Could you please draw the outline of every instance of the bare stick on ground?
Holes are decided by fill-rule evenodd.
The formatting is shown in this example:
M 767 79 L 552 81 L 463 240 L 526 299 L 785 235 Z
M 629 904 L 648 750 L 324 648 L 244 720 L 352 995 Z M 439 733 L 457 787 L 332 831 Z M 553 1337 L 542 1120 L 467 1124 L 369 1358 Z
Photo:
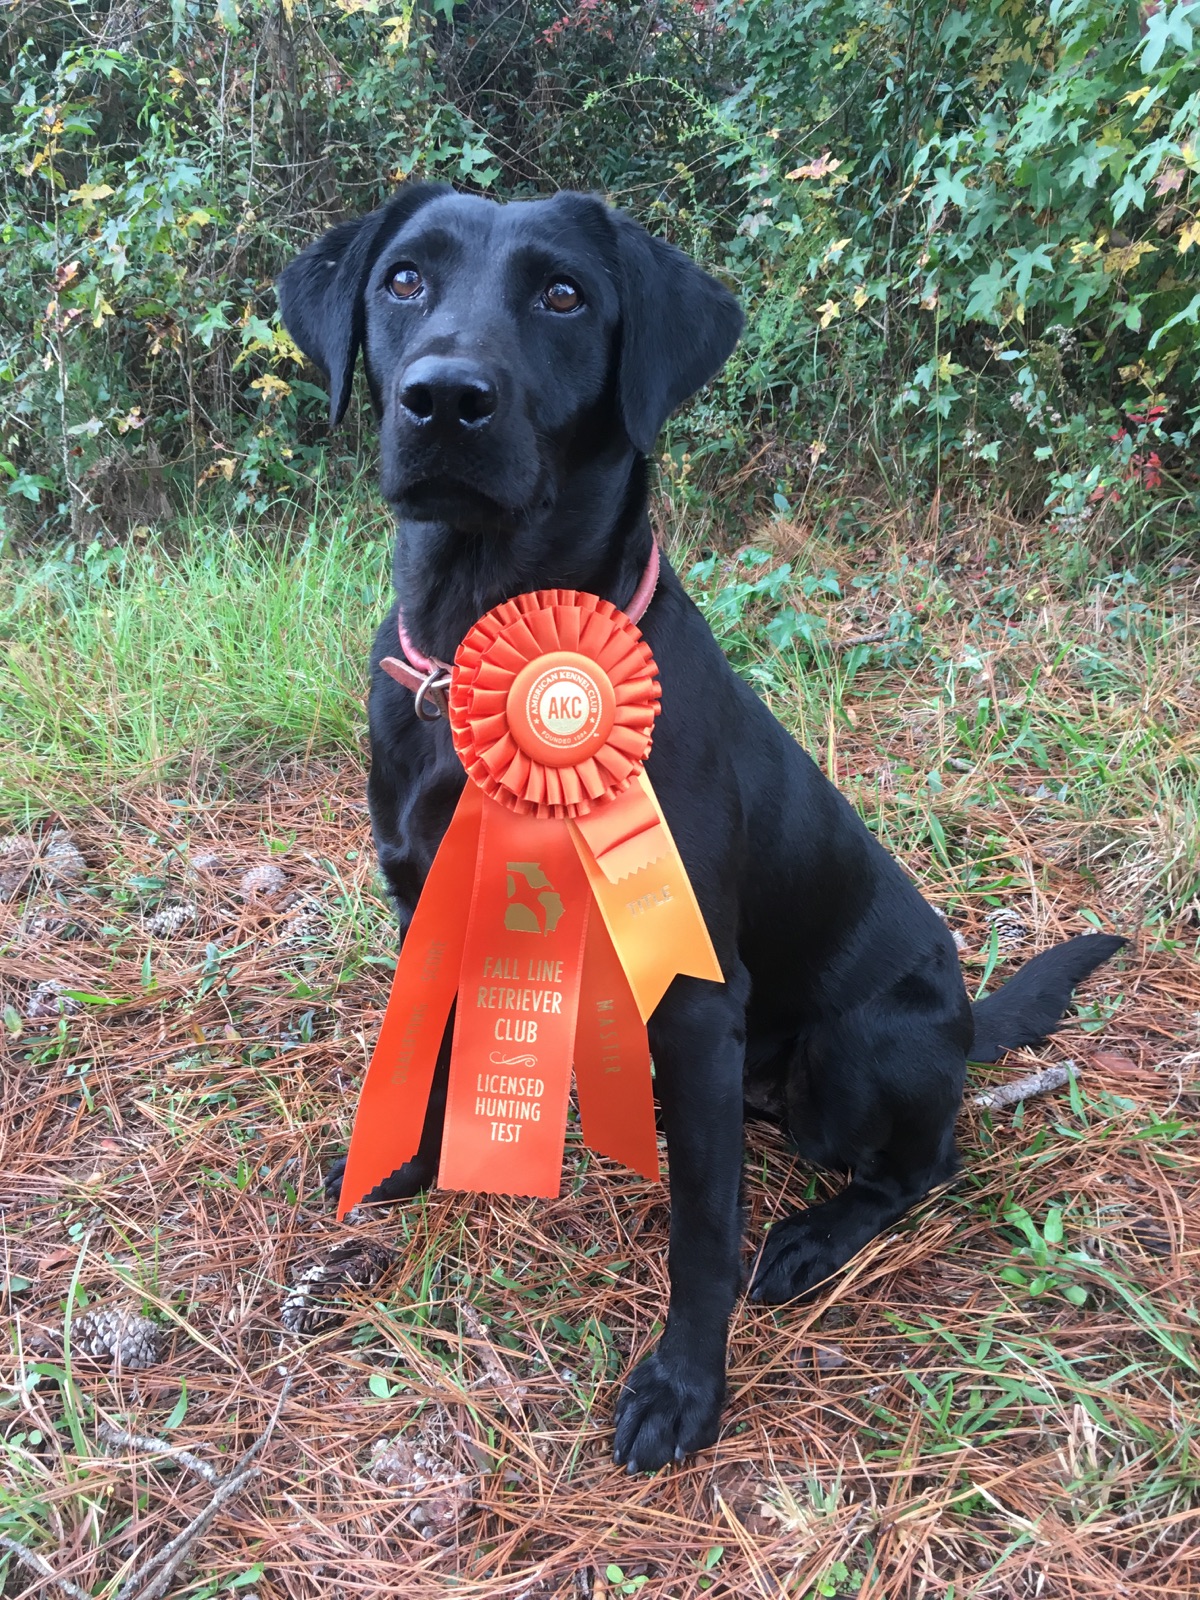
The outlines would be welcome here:
M 260 1475 L 261 1469 L 249 1465 L 271 1436 L 291 1386 L 290 1376 L 284 1383 L 275 1407 L 265 1428 L 226 1477 L 217 1481 L 209 1468 L 191 1453 L 152 1438 L 129 1436 L 135 1447 L 162 1451 L 216 1485 L 214 1494 L 202 1511 L 170 1542 L 129 1575 L 117 1593 L 117 1600 L 160 1600 L 193 1543 L 203 1533 L 222 1506 Z
M 475 1307 L 465 1301 L 461 1307 L 462 1320 L 477 1344 L 479 1357 L 501 1400 L 516 1422 L 523 1422 L 523 1403 L 526 1393 L 525 1388 L 518 1383 L 501 1359 Z
M 1075 1061 L 1068 1061 L 1061 1064 L 1050 1066 L 1041 1071 L 974 1095 L 971 1104 L 987 1109 L 1000 1109 L 1017 1104 L 1024 1100 L 1049 1093 L 1062 1087 L 1078 1075 Z
M 180 1533 L 131 1573 L 118 1590 L 116 1600 L 160 1600 L 195 1540 L 203 1533 L 221 1508 L 261 1474 L 261 1468 L 248 1465 L 263 1448 L 273 1432 L 292 1382 L 286 1379 L 273 1412 L 265 1428 L 240 1459 L 232 1471 L 223 1478 L 192 1452 L 153 1437 L 131 1434 L 106 1422 L 101 1425 L 100 1434 L 105 1443 L 162 1454 L 178 1462 L 214 1487 L 214 1493 L 205 1507 Z M 9 1551 L 24 1567 L 56 1586 L 73 1600 L 92 1600 L 87 1590 L 58 1575 L 46 1560 L 8 1536 L 0 1535 L 0 1548 Z
M 73 1600 L 92 1600 L 90 1593 L 69 1580 L 59 1576 L 45 1559 L 10 1537 L 0 1533 L 0 1550 L 9 1551 L 23 1567 L 56 1586 Z
M 175 1446 L 156 1438 L 127 1432 L 104 1420 L 98 1431 L 102 1441 L 111 1446 L 154 1452 L 175 1459 L 214 1486 L 220 1485 L 221 1477 L 214 1468 L 183 1447 Z

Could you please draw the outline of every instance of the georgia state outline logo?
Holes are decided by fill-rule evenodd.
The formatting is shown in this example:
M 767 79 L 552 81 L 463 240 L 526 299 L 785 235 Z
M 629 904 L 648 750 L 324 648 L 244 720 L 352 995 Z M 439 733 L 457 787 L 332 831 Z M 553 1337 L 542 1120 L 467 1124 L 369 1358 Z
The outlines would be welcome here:
M 563 901 L 537 862 L 509 861 L 507 865 L 507 903 L 503 924 L 507 931 L 518 931 L 544 935 L 553 932 L 564 913 Z

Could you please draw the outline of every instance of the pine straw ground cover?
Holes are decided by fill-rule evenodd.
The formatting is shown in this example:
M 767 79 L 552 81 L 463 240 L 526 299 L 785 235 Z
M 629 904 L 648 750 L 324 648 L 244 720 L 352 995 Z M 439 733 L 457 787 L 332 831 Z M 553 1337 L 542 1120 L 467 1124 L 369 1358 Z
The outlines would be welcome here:
M 1072 1086 L 1006 1111 L 963 1108 L 964 1180 L 877 1241 L 811 1307 L 737 1310 L 732 1332 L 729 1403 L 720 1444 L 681 1469 L 630 1479 L 609 1462 L 611 1414 L 621 1374 L 654 1343 L 666 1303 L 666 1193 L 588 1155 L 572 1127 L 561 1199 L 537 1202 L 444 1195 L 337 1224 L 321 1195 L 321 1169 L 343 1147 L 391 972 L 389 923 L 375 885 L 358 762 L 309 760 L 241 774 L 196 770 L 22 827 L 42 855 L 0 905 L 0 999 L 6 1019 L 0 1201 L 12 1343 L 4 1375 L 0 1531 L 56 1574 L 40 1578 L 8 1548 L 4 1593 L 100 1595 L 423 1596 L 1193 1596 L 1200 1591 L 1200 1345 L 1195 1304 L 1199 984 L 1183 777 L 1196 754 L 1194 572 L 1182 570 L 1156 603 L 1164 628 L 1101 638 L 1105 680 L 1087 662 L 1109 612 L 1047 602 L 1023 633 L 979 621 L 964 599 L 975 578 L 920 580 L 940 641 L 910 667 L 846 674 L 843 655 L 788 667 L 760 645 L 752 595 L 725 617 L 730 652 L 802 731 L 952 922 L 971 984 L 1095 919 L 1135 935 L 1129 951 L 1089 983 L 1076 1018 L 1045 1048 L 972 1073 L 972 1091 L 1066 1059 L 1079 1070 Z M 769 1222 L 825 1186 L 761 1123 L 748 1130 L 746 1265 Z M 161 1360 L 142 1371 L 84 1360 L 84 1330 L 97 1307 L 141 1312 L 162 1332 Z M 339 1243 L 374 1244 L 325 1323 L 309 1270 Z M 253 1445 L 261 1446 L 166 1579 L 152 1561 L 215 1500 Z M 829 630 L 869 632 L 894 602 L 884 584 Z M 1100 778 L 1074 755 L 1101 749 Z M 43 862 L 54 823 L 59 867 Z

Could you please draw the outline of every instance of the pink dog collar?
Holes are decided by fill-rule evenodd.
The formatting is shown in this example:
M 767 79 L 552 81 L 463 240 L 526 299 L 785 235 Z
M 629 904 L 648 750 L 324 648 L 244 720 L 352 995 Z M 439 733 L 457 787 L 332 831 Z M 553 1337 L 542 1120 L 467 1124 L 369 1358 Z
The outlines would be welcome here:
M 447 691 L 450 683 L 451 665 L 434 658 L 425 657 L 411 642 L 402 612 L 398 616 L 398 632 L 401 657 L 388 656 L 381 659 L 380 666 L 395 681 L 415 694 L 415 713 L 423 720 L 434 720 L 445 715 Z M 657 542 L 653 540 L 649 561 L 625 613 L 634 624 L 640 621 L 651 603 L 658 581 L 660 569 L 660 552 Z

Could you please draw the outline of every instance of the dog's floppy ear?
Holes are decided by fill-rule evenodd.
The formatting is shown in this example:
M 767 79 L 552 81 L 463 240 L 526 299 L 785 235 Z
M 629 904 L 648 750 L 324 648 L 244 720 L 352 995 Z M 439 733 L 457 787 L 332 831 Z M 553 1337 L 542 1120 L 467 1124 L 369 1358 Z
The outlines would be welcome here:
M 648 234 L 640 225 L 620 213 L 610 213 L 617 232 L 621 288 L 621 337 L 618 379 L 621 410 L 628 438 L 638 451 L 649 454 L 668 416 L 719 371 L 735 347 L 744 322 L 736 297 L 677 248 Z
M 420 183 L 404 187 L 387 204 L 364 217 L 334 226 L 289 263 L 278 279 L 277 288 L 283 323 L 303 352 L 327 374 L 329 388 L 331 424 L 340 422 L 349 403 L 354 369 L 364 330 L 363 291 L 379 247 L 386 237 L 432 198 L 451 192 L 445 185 Z

